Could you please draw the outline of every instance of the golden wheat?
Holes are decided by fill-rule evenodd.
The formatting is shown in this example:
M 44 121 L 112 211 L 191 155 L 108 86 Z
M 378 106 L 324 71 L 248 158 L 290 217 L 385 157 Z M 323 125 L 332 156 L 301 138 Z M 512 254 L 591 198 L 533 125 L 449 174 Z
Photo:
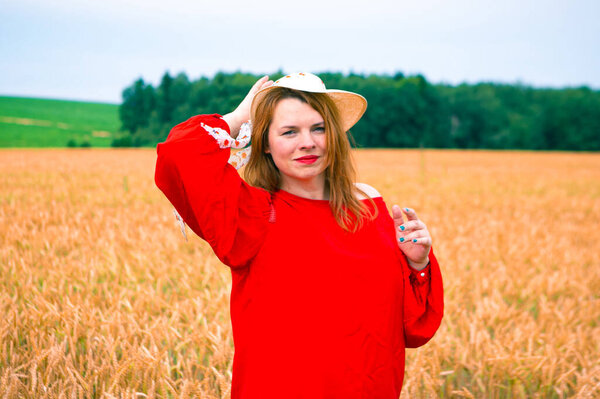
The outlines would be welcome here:
M 186 243 L 175 224 L 170 205 L 153 184 L 154 150 L 0 150 L 0 351 L 0 398 L 229 398 L 233 349 L 229 312 L 230 274 L 201 240 L 191 235 Z M 430 228 L 445 280 L 446 314 L 439 331 L 426 347 L 408 351 L 403 398 L 453 397 L 482 398 L 600 398 L 600 156 L 595 154 L 459 151 L 360 150 L 356 155 L 362 181 L 377 187 L 388 203 L 413 207 Z

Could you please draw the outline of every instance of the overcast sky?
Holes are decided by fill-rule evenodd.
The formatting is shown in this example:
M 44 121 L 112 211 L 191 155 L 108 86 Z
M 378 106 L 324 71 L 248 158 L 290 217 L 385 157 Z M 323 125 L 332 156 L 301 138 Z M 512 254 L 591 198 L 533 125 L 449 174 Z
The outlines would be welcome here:
M 120 103 L 122 90 L 140 76 L 155 85 L 167 70 L 174 74 L 183 71 L 192 79 L 212 75 L 217 71 L 241 71 L 258 73 L 308 71 L 317 73 L 321 71 L 422 74 L 432 83 L 452 83 L 490 81 L 557 87 L 586 85 L 599 89 L 600 82 L 600 0 L 469 0 L 427 0 L 399 1 L 385 0 L 347 1 L 308 0 L 301 2 L 258 0 L 185 1 L 174 0 L 0 0 L 0 94 L 113 102 Z

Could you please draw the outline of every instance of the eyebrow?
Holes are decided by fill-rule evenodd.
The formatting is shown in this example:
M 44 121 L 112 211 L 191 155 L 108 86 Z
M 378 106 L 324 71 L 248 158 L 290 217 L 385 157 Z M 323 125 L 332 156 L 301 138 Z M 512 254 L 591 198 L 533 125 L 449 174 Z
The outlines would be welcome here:
M 282 126 L 278 128 L 280 129 L 284 129 L 297 128 L 297 126 L 293 125 L 285 125 L 287 126 Z M 310 126 L 313 127 L 323 125 L 324 127 L 324 122 L 319 122 L 312 125 Z

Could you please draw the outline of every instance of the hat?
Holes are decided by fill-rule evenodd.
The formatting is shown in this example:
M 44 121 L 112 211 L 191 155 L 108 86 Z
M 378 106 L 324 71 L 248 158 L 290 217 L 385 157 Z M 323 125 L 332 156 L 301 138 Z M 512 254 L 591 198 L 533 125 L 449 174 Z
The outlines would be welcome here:
M 254 97 L 251 104 L 251 120 L 254 120 L 257 105 L 268 92 L 276 87 L 283 87 L 295 90 L 314 93 L 323 93 L 330 97 L 337 107 L 341 118 L 341 123 L 344 131 L 348 131 L 363 115 L 367 107 L 367 102 L 364 97 L 356 93 L 341 90 L 327 89 L 321 79 L 314 74 L 301 72 L 287 75 L 274 82 L 274 84 L 259 91 Z

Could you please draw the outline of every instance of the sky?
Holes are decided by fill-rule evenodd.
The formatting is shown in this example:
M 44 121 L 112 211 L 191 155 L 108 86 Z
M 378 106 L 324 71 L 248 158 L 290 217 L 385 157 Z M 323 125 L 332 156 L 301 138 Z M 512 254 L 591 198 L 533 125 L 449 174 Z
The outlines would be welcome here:
M 163 74 L 185 72 L 191 80 L 221 71 L 238 71 L 265 74 L 281 70 L 287 73 L 300 71 L 392 74 L 399 72 L 409 75 L 420 73 L 430 82 L 453 84 L 482 82 L 517 83 L 540 87 L 588 86 L 600 90 L 600 0 L 446 0 L 381 0 L 351 1 L 306 0 L 302 2 L 259 0 L 184 1 L 178 0 L 0 0 L 0 95 L 12 95 L 120 103 L 122 90 L 140 77 L 156 86 Z

